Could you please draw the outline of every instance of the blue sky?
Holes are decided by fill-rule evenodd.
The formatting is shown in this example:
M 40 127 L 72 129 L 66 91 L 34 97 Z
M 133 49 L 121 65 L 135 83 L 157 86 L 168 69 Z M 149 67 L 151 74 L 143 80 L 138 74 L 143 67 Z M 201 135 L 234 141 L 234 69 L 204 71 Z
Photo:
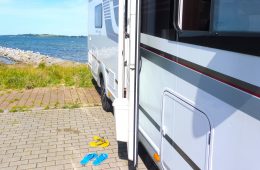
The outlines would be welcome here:
M 68 35 L 87 35 L 87 6 L 88 0 L 0 0 L 0 35 L 11 35 L 32 33 L 33 34 L 45 34 Z

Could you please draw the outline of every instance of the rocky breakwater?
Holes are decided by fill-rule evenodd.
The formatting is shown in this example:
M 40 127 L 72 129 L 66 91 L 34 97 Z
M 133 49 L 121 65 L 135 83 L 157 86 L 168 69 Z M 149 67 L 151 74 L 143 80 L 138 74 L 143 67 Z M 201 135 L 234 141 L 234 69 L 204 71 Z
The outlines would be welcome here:
M 62 59 L 48 56 L 47 55 L 43 55 L 37 52 L 20 50 L 21 49 L 15 49 L 3 47 L 0 46 L 0 56 L 2 56 L 16 62 L 21 63 L 37 65 L 41 63 L 45 63 L 47 65 L 59 64 L 57 65 L 65 64 L 78 64 L 78 63 Z

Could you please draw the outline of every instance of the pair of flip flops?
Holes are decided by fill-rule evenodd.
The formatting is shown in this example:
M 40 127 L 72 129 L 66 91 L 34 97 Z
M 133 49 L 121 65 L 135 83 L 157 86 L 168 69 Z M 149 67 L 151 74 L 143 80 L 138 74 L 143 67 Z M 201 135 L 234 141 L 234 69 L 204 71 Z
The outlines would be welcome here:
M 104 153 L 102 153 L 99 155 L 96 153 L 89 153 L 91 154 L 88 154 L 81 160 L 80 164 L 84 166 L 90 162 L 92 160 L 94 160 L 93 163 L 94 166 L 98 166 L 99 165 L 103 162 L 108 158 L 108 154 Z
M 106 139 L 103 137 L 95 136 L 93 137 L 94 141 L 90 142 L 89 141 L 89 146 L 94 147 L 100 147 L 104 148 L 109 146 L 110 142 Z

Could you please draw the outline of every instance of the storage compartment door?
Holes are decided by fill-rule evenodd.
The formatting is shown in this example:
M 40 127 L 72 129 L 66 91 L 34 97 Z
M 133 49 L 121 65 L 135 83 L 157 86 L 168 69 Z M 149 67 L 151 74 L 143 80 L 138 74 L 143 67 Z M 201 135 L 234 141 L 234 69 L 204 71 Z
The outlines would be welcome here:
M 210 124 L 206 116 L 206 115 L 190 104 L 185 102 L 185 99 L 178 97 L 172 93 L 168 92 L 165 92 L 163 98 L 163 105 L 162 124 L 161 131 L 162 135 L 161 146 L 161 158 L 162 166 L 166 169 L 186 170 L 191 169 L 208 169 L 209 147 L 210 128 Z

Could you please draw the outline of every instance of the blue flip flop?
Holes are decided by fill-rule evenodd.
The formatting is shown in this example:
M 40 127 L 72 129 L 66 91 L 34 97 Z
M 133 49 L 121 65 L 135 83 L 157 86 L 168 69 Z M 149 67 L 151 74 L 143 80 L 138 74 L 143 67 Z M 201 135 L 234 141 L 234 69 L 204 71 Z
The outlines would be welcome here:
M 105 153 L 101 153 L 95 160 L 93 163 L 94 166 L 98 166 L 99 165 L 108 158 L 108 154 Z
M 85 165 L 90 161 L 98 156 L 96 153 L 92 153 L 85 155 L 85 157 L 81 160 L 80 164 L 83 165 Z

